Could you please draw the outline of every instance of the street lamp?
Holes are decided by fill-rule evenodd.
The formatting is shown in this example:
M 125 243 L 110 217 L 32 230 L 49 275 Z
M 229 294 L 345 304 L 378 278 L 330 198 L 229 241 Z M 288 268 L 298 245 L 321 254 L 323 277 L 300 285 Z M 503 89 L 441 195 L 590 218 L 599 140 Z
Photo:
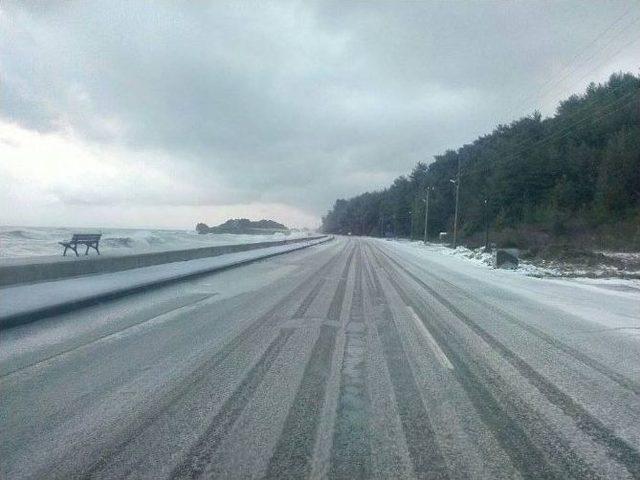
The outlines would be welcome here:
M 453 244 L 454 250 L 457 246 L 457 234 L 458 214 L 459 200 L 460 178 L 460 173 L 459 171 L 456 179 L 450 179 L 450 182 L 454 184 L 456 188 L 456 192 L 455 196 L 456 196 L 455 206 L 454 221 Z

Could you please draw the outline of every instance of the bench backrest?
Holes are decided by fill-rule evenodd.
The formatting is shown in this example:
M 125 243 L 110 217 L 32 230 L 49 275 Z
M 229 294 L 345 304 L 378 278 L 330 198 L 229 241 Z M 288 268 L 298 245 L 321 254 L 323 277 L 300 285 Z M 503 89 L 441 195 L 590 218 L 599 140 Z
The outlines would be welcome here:
M 71 242 L 97 242 L 101 238 L 101 234 L 73 234 L 73 238 L 72 236 Z

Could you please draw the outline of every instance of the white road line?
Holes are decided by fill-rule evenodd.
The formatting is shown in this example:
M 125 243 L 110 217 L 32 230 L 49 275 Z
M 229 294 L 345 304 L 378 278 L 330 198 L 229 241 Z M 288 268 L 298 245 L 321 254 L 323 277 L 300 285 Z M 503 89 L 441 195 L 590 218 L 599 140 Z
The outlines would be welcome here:
M 428 341 L 430 345 L 432 350 L 436 357 L 442 365 L 444 367 L 450 370 L 454 370 L 454 367 L 450 361 L 440 347 L 436 341 L 432 336 L 420 318 L 416 313 L 410 305 L 405 305 L 410 312 L 413 320 L 418 329 Z

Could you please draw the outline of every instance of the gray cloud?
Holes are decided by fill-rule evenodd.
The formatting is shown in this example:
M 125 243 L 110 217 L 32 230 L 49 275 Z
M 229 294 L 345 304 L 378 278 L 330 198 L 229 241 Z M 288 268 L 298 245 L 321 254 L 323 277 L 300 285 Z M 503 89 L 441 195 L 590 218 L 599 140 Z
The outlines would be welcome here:
M 541 103 L 518 101 L 531 94 L 586 46 L 612 20 L 635 5 L 631 2 L 527 2 L 274 2 L 268 5 L 255 2 L 211 2 L 121 2 L 6 3 L 1 9 L 0 64 L 2 84 L 2 117 L 41 132 L 70 129 L 87 141 L 139 151 L 157 151 L 170 156 L 195 186 L 198 195 L 183 204 L 221 203 L 219 191 L 206 195 L 207 185 L 224 185 L 225 203 L 277 202 L 291 204 L 319 216 L 338 197 L 380 187 L 418 162 L 468 141 L 541 105 L 549 114 L 555 101 L 611 68 L 637 68 L 638 45 L 615 60 L 597 56 L 588 66 L 602 64 L 602 69 L 581 82 L 571 83 L 579 71 Z M 633 28 L 621 33 L 613 47 L 632 38 Z M 58 192 L 61 199 L 73 198 L 73 194 Z M 147 194 L 140 202 L 151 203 Z

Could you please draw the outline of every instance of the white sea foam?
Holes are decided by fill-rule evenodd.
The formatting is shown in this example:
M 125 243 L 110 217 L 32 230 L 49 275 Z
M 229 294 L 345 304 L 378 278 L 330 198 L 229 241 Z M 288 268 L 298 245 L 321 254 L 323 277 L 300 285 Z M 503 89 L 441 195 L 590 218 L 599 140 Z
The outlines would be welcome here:
M 54 255 L 60 255 L 63 249 L 57 242 L 69 240 L 74 233 L 102 233 L 100 247 L 101 253 L 133 253 L 194 248 L 219 245 L 237 244 L 284 240 L 288 238 L 305 237 L 310 235 L 306 232 L 293 232 L 289 235 L 278 233 L 271 235 L 199 234 L 194 231 L 182 230 L 123 229 L 77 228 L 14 227 L 13 227 L 0 226 L 0 257 L 7 258 Z

